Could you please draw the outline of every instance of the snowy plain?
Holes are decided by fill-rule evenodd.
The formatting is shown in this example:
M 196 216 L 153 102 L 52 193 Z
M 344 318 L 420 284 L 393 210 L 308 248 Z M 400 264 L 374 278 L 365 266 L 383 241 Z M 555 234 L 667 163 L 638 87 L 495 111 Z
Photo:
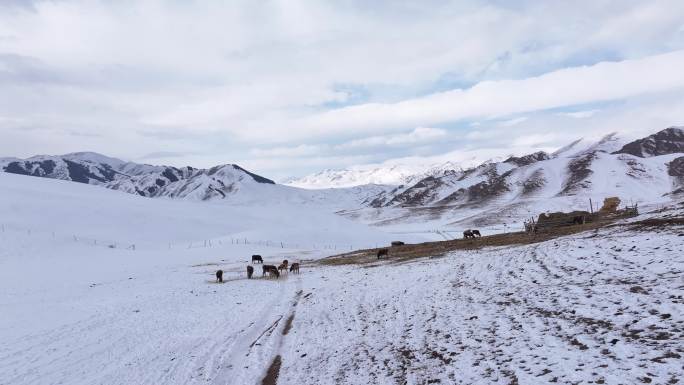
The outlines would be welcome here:
M 146 198 L 81 184 L 0 173 L 0 374 L 0 384 L 261 384 L 277 361 L 278 384 L 487 384 L 604 383 L 608 384 L 673 383 L 684 375 L 681 356 L 684 352 L 684 239 L 682 226 L 651 228 L 623 226 L 596 230 L 532 245 L 453 252 L 443 256 L 396 264 L 386 261 L 369 265 L 327 266 L 308 261 L 339 252 L 321 245 L 348 245 L 353 249 L 387 243 L 393 236 L 325 212 L 291 204 L 256 206 L 185 202 Z M 305 262 L 300 275 L 292 274 L 279 280 L 246 279 L 244 271 L 251 254 L 262 254 L 268 264 L 285 259 Z M 214 283 L 214 271 L 226 270 L 225 284 Z M 681 204 L 673 210 L 651 216 L 684 214 Z M 249 245 L 235 242 L 249 238 Z

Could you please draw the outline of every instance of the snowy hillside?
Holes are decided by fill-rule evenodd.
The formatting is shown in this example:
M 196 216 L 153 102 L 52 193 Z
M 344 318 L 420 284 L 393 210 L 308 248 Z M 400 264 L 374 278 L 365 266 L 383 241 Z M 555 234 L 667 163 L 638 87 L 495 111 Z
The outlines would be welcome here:
M 371 184 L 380 185 L 411 185 L 428 176 L 439 175 L 448 170 L 460 169 L 468 163 L 445 162 L 440 164 L 422 165 L 414 165 L 398 164 L 371 166 L 362 166 L 346 169 L 333 170 L 329 169 L 302 177 L 286 179 L 283 183 L 291 186 L 310 189 L 341 188 L 359 186 Z
M 123 245 L 135 244 L 139 247 L 166 247 L 171 243 L 185 245 L 210 240 L 223 241 L 232 239 L 265 240 L 305 246 L 303 242 L 321 245 L 337 245 L 347 247 L 354 243 L 369 245 L 379 241 L 389 241 L 390 237 L 384 233 L 350 221 L 334 214 L 326 207 L 319 207 L 303 201 L 259 201 L 253 204 L 246 200 L 233 204 L 224 201 L 204 202 L 148 198 L 79 183 L 0 173 L 0 222 L 6 230 L 15 229 L 20 233 L 31 231 L 35 234 L 50 235 L 54 233 L 66 239 L 84 238 Z
M 683 227 L 673 220 L 683 216 L 682 205 L 646 217 L 676 223 L 665 227 L 626 224 L 532 244 L 454 252 L 397 263 L 390 259 L 364 265 L 305 262 L 337 251 L 321 248 L 322 241 L 355 244 L 388 242 L 387 235 L 307 206 L 232 205 L 225 201 L 207 202 L 147 198 L 83 184 L 0 173 L 0 385 L 56 384 L 184 384 L 401 384 L 456 383 L 481 384 L 672 383 L 681 377 L 682 329 Z M 257 279 L 246 280 L 245 269 L 251 254 L 262 254 L 268 264 L 285 260 L 304 262 L 300 274 L 290 274 L 278 280 L 262 279 L 257 265 Z M 288 239 L 299 246 L 254 242 L 254 238 Z M 216 284 L 213 272 L 224 269 L 226 283 Z M 232 242 L 247 237 L 250 244 Z
M 614 133 L 597 142 L 577 140 L 550 154 L 541 151 L 522 156 L 494 159 L 465 169 L 467 163 L 444 163 L 427 169 L 397 165 L 322 172 L 281 185 L 234 165 L 226 165 L 203 169 L 143 165 L 119 160 L 92 153 L 78 153 L 61 156 L 40 156 L 23 160 L 0 158 L 0 168 L 6 172 L 81 182 L 148 197 L 161 197 L 199 201 L 212 201 L 252 205 L 293 205 L 340 214 L 352 220 L 384 227 L 386 231 L 405 234 L 419 232 L 419 236 L 440 239 L 450 236 L 435 231 L 459 233 L 463 227 L 479 227 L 494 231 L 521 228 L 523 221 L 542 212 L 580 209 L 589 210 L 589 200 L 599 205 L 608 196 L 618 196 L 626 204 L 663 204 L 684 191 L 684 129 L 672 127 L 628 144 Z
M 0 169 L 9 173 L 51 178 L 98 185 L 109 188 L 149 197 L 187 198 L 197 200 L 205 200 L 213 198 L 224 198 L 252 185 L 259 184 L 275 184 L 270 180 L 249 172 L 236 165 L 223 165 L 205 169 L 198 169 L 191 167 L 180 168 L 165 166 L 154 166 L 124 161 L 94 153 L 81 152 L 57 156 L 38 156 L 22 160 L 9 158 L 0 159 Z
M 645 153 L 629 151 L 636 144 L 624 144 L 616 134 L 609 135 L 597 142 L 578 140 L 551 154 L 540 152 L 521 157 L 513 157 L 500 162 L 490 162 L 465 170 L 444 171 L 442 175 L 426 177 L 412 186 L 384 191 L 372 200 L 369 208 L 347 211 L 345 215 L 372 223 L 390 226 L 430 222 L 438 226 L 493 226 L 507 223 L 511 226 L 519 226 L 523 219 L 537 215 L 541 212 L 582 208 L 588 210 L 589 198 L 598 203 L 608 196 L 618 196 L 626 203 L 667 203 L 673 194 L 682 190 L 683 184 L 681 165 L 684 159 L 684 131 L 680 128 L 669 128 L 640 141 L 639 148 L 654 149 Z

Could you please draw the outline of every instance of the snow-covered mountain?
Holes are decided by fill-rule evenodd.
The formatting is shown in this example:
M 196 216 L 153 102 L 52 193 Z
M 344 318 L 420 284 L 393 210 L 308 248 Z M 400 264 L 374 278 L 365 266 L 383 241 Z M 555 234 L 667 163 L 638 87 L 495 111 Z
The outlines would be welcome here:
M 216 166 L 209 169 L 199 169 L 188 167 L 155 166 L 124 161 L 91 152 L 81 152 L 57 156 L 37 156 L 26 159 L 0 158 L 0 170 L 10 173 L 51 178 L 104 186 L 111 189 L 152 197 L 185 198 L 203 200 L 214 198 L 223 198 L 244 188 L 261 184 L 275 184 L 271 180 L 252 173 L 234 164 Z
M 503 222 L 510 218 L 519 222 L 521 218 L 549 210 L 588 207 L 589 197 L 596 203 L 609 196 L 618 196 L 625 202 L 653 203 L 667 200 L 670 195 L 682 192 L 684 183 L 684 129 L 677 127 L 671 127 L 645 138 L 626 144 L 614 133 L 596 142 L 578 140 L 551 154 L 540 152 L 521 157 L 512 157 L 500 162 L 486 162 L 478 166 L 464 170 L 445 170 L 439 175 L 428 176 L 408 187 L 399 187 L 381 192 L 369 203 L 370 209 L 352 211 L 349 215 L 379 224 L 411 223 L 437 221 L 443 224 L 465 222 L 485 226 Z
M 443 163 L 430 168 L 394 166 L 344 170 L 329 170 L 282 185 L 233 165 L 221 165 L 209 169 L 181 168 L 138 164 L 91 153 L 76 153 L 59 156 L 38 156 L 26 159 L 0 158 L 0 171 L 87 183 L 148 197 L 163 197 L 192 200 L 228 200 L 234 203 L 300 204 L 304 207 L 316 206 L 361 222 L 393 227 L 399 232 L 409 228 L 437 228 L 444 227 L 516 225 L 539 212 L 573 209 L 588 209 L 589 199 L 596 203 L 609 196 L 617 196 L 627 203 L 661 203 L 670 199 L 672 195 L 684 193 L 684 128 L 671 127 L 650 136 L 628 143 L 614 133 L 597 141 L 577 140 L 550 154 L 543 152 L 490 160 L 473 167 L 458 163 Z M 354 187 L 323 188 L 330 185 Z
M 454 162 L 444 162 L 435 164 L 425 165 L 394 164 L 386 165 L 362 166 L 344 169 L 328 169 L 302 177 L 285 179 L 282 184 L 297 187 L 311 189 L 340 188 L 367 185 L 411 185 L 426 177 L 438 175 L 450 170 L 461 169 L 465 165 Z

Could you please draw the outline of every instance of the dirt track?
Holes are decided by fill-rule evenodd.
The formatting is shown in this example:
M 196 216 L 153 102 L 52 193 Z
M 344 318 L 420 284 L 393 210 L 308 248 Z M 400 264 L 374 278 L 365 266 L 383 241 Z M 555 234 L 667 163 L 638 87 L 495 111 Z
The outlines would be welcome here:
M 395 262 L 402 262 L 413 259 L 425 257 L 438 257 L 455 250 L 471 250 L 486 247 L 508 246 L 538 243 L 563 236 L 595 230 L 605 227 L 620 226 L 626 226 L 633 229 L 638 228 L 656 228 L 684 224 L 684 218 L 678 217 L 663 219 L 647 219 L 627 224 L 615 224 L 611 221 L 604 221 L 581 225 L 567 226 L 549 229 L 533 234 L 522 232 L 516 232 L 486 236 L 474 239 L 458 239 L 446 241 L 439 241 L 405 245 L 401 246 L 389 247 L 389 256 L 382 258 Z M 379 261 L 376 256 L 379 249 L 375 248 L 350 252 L 329 257 L 319 261 L 320 264 L 329 265 L 365 264 Z

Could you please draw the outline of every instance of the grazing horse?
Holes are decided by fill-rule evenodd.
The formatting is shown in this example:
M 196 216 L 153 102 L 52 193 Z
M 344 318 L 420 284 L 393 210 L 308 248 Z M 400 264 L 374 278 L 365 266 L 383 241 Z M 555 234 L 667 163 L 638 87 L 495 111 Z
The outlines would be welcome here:
M 574 216 L 573 219 L 573 225 L 578 224 L 585 224 L 585 217 L 583 216 Z
M 268 272 L 271 276 L 273 272 L 280 274 L 278 272 L 278 268 L 274 265 L 262 265 L 262 276 L 266 275 Z
M 467 230 L 463 232 L 464 239 L 473 238 L 475 238 L 475 236 L 472 230 Z
M 298 274 L 299 274 L 299 263 L 293 263 L 290 267 L 290 272 L 292 272 Z
M 221 270 L 217 270 L 216 273 L 216 281 L 220 283 L 223 283 L 223 271 Z
M 283 263 L 278 266 L 278 271 L 281 273 L 286 272 L 288 271 L 288 267 L 287 264 Z
M 385 249 L 380 249 L 378 250 L 376 255 L 377 257 L 377 259 L 379 259 L 383 256 L 388 256 L 389 254 L 389 249 Z
M 474 236 L 481 237 L 481 232 L 480 234 L 479 230 L 475 229 L 476 230 L 472 230 L 472 233 Z
M 289 262 L 286 258 L 285 260 L 283 260 L 282 264 L 285 265 L 286 268 L 288 268 Z
M 263 265 L 262 268 L 262 276 L 263 276 L 267 273 L 271 276 L 276 276 L 274 277 L 279 278 L 280 274 L 277 267 L 273 265 Z
M 251 279 L 254 271 L 254 268 L 252 266 L 248 265 L 247 268 L 247 275 L 248 279 Z
M 252 255 L 252 263 L 262 263 L 263 265 L 263 260 L 261 256 L 262 255 Z

